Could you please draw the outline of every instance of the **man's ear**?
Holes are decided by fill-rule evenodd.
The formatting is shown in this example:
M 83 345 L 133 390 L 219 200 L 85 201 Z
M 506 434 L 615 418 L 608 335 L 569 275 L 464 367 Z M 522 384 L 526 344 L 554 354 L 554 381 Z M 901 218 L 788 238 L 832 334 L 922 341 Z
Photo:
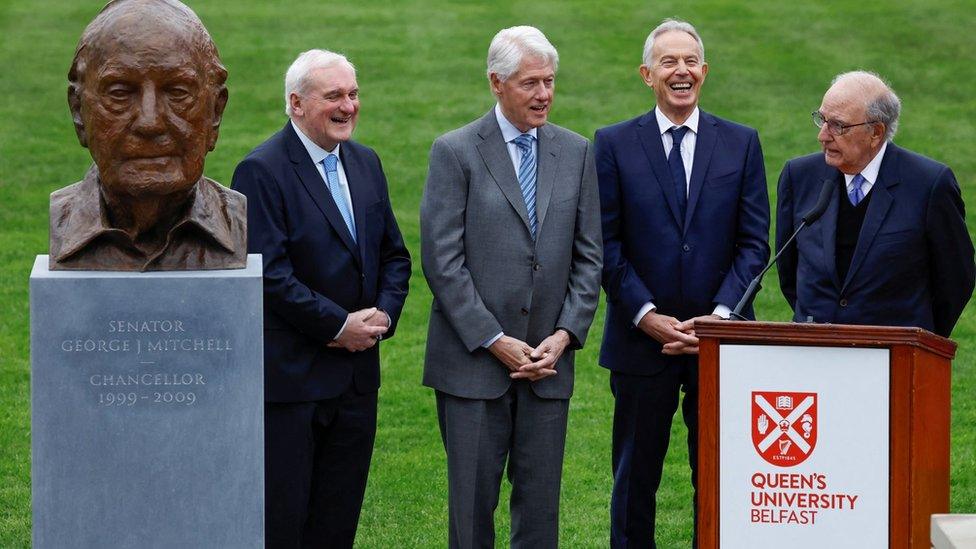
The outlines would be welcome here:
M 81 110 L 82 98 L 81 99 L 82 91 L 79 85 L 73 84 L 69 84 L 67 91 L 67 95 L 68 103 L 77 136 L 82 147 L 88 147 Z
M 653 83 L 650 66 L 649 68 L 646 64 L 642 64 L 637 68 L 643 81 L 647 86 L 653 89 Z
M 887 129 L 886 123 L 878 122 L 872 125 L 872 139 L 878 139 L 879 143 L 884 140 Z
M 219 134 L 219 126 L 222 120 L 222 115 L 226 107 L 229 97 L 229 93 L 226 85 L 221 85 L 218 90 L 214 101 L 214 105 L 212 129 L 209 139 L 208 146 L 208 151 L 213 151 Z
M 491 92 L 496 96 L 500 95 L 502 82 L 497 73 L 490 73 L 489 78 Z

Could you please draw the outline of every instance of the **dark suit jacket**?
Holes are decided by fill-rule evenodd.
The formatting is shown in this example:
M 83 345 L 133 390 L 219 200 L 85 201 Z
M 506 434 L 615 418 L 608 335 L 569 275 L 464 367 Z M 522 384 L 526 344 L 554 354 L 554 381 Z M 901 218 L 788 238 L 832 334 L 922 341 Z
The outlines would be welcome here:
M 712 313 L 717 303 L 734 308 L 750 281 L 768 261 L 769 206 L 760 144 L 756 131 L 701 111 L 685 223 L 679 226 L 676 196 L 654 111 L 641 116 L 597 131 L 595 140 L 596 160 L 601 197 L 604 250 L 603 286 L 608 300 L 600 365 L 621 373 L 653 375 L 675 359 L 661 354 L 662 345 L 634 326 L 633 319 L 646 302 L 653 301 L 659 313 L 683 319 Z
M 831 201 L 822 218 L 801 232 L 796 243 L 783 253 L 777 263 L 782 292 L 795 312 L 794 321 L 804 321 L 811 316 L 815 322 L 907 326 L 918 326 L 948 337 L 974 289 L 974 249 L 965 222 L 964 208 L 959 187 L 951 170 L 944 165 L 889 143 L 881 164 L 878 180 L 869 192 L 871 197 L 846 279 L 839 281 L 835 261 L 835 248 L 839 200 L 848 198 L 840 194 L 838 180 L 843 174 L 826 164 L 822 152 L 787 161 L 779 179 L 777 211 L 777 247 L 784 244 L 800 221 L 800 217 L 815 204 L 825 180 L 833 182 Z
M 373 150 L 352 141 L 341 144 L 340 157 L 350 186 L 358 243 L 354 242 L 322 178 L 290 123 L 251 152 L 236 168 L 231 186 L 248 197 L 248 251 L 263 254 L 264 273 L 265 393 L 268 402 L 312 401 L 340 395 L 352 382 L 360 393 L 375 390 L 379 387 L 379 345 L 358 354 L 326 347 L 343 325 L 348 312 L 375 306 L 385 311 L 393 323 L 384 338 L 392 337 L 406 296 L 411 263 L 390 205 L 387 184 L 379 159 Z

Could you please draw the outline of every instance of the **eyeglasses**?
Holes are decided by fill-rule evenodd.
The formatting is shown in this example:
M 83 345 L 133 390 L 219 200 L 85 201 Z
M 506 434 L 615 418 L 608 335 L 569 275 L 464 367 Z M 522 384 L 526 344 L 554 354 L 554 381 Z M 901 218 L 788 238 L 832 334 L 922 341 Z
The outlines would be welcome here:
M 835 136 L 840 136 L 845 134 L 851 128 L 859 126 L 878 123 L 875 121 L 867 121 L 862 123 L 845 125 L 838 121 L 825 119 L 823 115 L 818 111 L 813 111 L 811 115 L 814 123 L 818 128 L 822 128 L 825 124 L 829 133 Z

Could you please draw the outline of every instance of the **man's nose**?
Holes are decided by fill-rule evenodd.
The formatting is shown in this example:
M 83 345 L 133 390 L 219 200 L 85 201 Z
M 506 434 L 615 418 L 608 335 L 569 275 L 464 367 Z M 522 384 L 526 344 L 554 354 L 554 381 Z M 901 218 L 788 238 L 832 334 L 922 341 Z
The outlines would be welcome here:
M 353 99 L 348 96 L 344 96 L 340 103 L 339 107 L 342 112 L 347 113 L 351 113 L 355 111 L 358 103 L 358 99 Z
M 552 94 L 552 90 L 551 86 L 547 86 L 545 82 L 540 82 L 535 88 L 535 92 L 534 97 L 539 100 L 548 100 Z
M 142 89 L 135 121 L 132 128 L 139 133 L 150 135 L 157 135 L 165 129 L 164 118 L 159 104 L 157 91 L 153 85 L 145 85 Z
M 828 129 L 828 124 L 824 123 L 819 129 L 817 137 L 819 142 L 825 143 L 831 141 L 833 138 Z

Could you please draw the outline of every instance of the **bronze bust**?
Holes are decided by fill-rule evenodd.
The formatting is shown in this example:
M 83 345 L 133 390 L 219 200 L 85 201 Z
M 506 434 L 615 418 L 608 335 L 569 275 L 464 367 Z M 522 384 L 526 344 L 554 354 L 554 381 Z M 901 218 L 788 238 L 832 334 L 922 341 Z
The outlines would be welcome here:
M 119 0 L 109 3 L 86 28 L 78 44 L 69 73 L 68 102 L 80 144 L 90 150 L 94 163 L 82 181 L 52 193 L 50 208 L 50 269 L 55 270 L 116 270 L 123 271 L 225 269 L 244 268 L 246 263 L 246 197 L 203 176 L 205 154 L 214 148 L 228 93 L 225 83 L 227 75 L 209 33 L 194 12 L 176 0 Z

